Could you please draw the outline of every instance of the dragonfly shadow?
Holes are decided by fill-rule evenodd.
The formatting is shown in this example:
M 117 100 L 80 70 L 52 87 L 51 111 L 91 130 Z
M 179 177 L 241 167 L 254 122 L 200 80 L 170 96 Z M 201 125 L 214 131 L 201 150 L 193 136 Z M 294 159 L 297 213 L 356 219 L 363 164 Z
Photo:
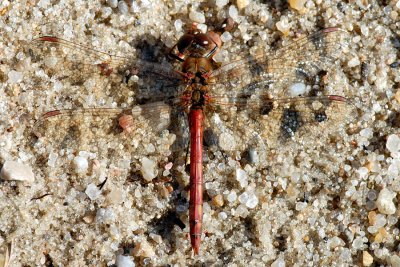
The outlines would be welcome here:
M 132 62 L 131 66 L 128 65 L 128 70 L 123 70 L 123 82 L 127 83 L 134 78 L 135 75 L 139 76 L 140 81 L 137 81 L 135 90 L 137 102 L 141 104 L 163 100 L 176 96 L 182 91 L 180 86 L 182 83 L 179 75 L 168 75 L 175 72 L 174 60 L 166 56 L 170 49 L 160 40 L 149 34 L 145 34 L 137 38 L 138 42 L 130 45 L 136 49 L 136 54 L 137 62 Z

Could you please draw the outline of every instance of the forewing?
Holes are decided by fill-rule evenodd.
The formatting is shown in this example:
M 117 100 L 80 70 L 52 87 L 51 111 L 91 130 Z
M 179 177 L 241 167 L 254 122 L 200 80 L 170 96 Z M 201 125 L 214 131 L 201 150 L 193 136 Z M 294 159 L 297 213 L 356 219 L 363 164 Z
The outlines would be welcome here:
M 342 49 L 346 44 L 347 33 L 339 28 L 326 28 L 308 36 L 304 37 L 285 46 L 277 50 L 266 53 L 262 53 L 255 56 L 249 56 L 243 59 L 229 63 L 214 71 L 211 75 L 214 84 L 224 84 L 229 83 L 234 88 L 250 92 L 258 88 L 263 89 L 268 88 L 275 97 L 287 97 L 287 90 L 289 85 L 300 82 L 306 84 L 322 70 L 329 70 L 339 57 Z
M 151 88 L 162 89 L 171 95 L 175 95 L 177 88 L 181 83 L 181 77 L 174 69 L 170 63 L 160 64 L 135 58 L 134 56 L 121 56 L 115 55 L 87 46 L 52 36 L 44 36 L 33 40 L 29 45 L 29 52 L 34 61 L 44 64 L 46 68 L 50 70 L 50 73 L 55 75 L 61 79 L 68 79 L 71 84 L 82 83 L 94 75 L 99 75 L 108 76 L 115 72 L 120 75 L 121 81 L 126 80 L 135 75 L 139 78 L 138 84 L 140 88 L 148 90 Z

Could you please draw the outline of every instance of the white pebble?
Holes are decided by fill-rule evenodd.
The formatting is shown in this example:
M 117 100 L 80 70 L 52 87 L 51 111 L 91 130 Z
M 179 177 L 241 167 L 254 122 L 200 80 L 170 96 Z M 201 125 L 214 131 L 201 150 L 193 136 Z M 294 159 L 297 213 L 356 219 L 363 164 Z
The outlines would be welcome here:
M 248 182 L 247 181 L 247 173 L 242 169 L 236 169 L 236 179 L 239 183 L 242 188 L 246 186 L 247 186 Z
M 191 20 L 198 23 L 205 23 L 205 18 L 204 14 L 193 10 L 189 13 L 189 16 L 190 20 Z
M 381 107 L 379 103 L 374 103 L 372 109 L 373 107 L 373 109 L 376 113 L 381 111 Z
M 245 192 L 241 194 L 238 199 L 240 203 L 244 204 L 248 201 L 249 197 L 248 193 L 246 192 Z
M 94 184 L 92 183 L 88 185 L 85 191 L 86 195 L 92 200 L 94 200 L 98 198 L 101 193 L 101 192 L 97 186 Z
M 181 20 L 180 19 L 176 19 L 178 20 L 175 20 L 174 25 L 177 32 L 181 32 L 182 30 L 182 26 L 183 24 Z
M 250 163 L 254 164 L 258 164 L 259 162 L 259 158 L 257 150 L 253 149 L 255 148 L 250 148 L 249 151 L 249 157 Z
M 360 136 L 361 136 L 368 139 L 372 137 L 373 135 L 373 130 L 370 128 L 366 128 L 360 131 Z
M 135 263 L 133 261 L 130 256 L 128 256 L 118 255 L 116 258 L 116 263 L 117 267 L 135 267 Z
M 112 8 L 116 8 L 118 5 L 118 0 L 107 0 L 108 5 Z
M 400 137 L 398 135 L 392 134 L 388 137 L 386 144 L 386 148 L 392 153 L 395 153 L 399 151 L 400 149 Z
M 108 208 L 100 208 L 96 213 L 96 221 L 99 223 L 111 223 L 115 221 L 115 215 L 112 209 Z
M 376 204 L 380 213 L 390 215 L 395 213 L 396 212 L 396 208 L 394 202 L 393 204 L 393 199 L 396 195 L 396 193 L 394 193 L 388 189 L 387 188 L 383 188 L 380 192 L 377 199 Z
M 306 85 L 303 83 L 295 83 L 290 86 L 289 89 L 290 96 L 294 97 L 302 95 L 306 92 Z
M 242 217 L 242 218 L 246 218 L 248 216 L 249 212 L 246 207 L 245 205 L 241 204 L 236 208 L 235 213 L 236 215 Z
M 85 173 L 88 169 L 88 160 L 84 157 L 80 156 L 76 156 L 73 161 L 73 164 L 77 173 Z
M 360 178 L 364 178 L 367 177 L 369 171 L 368 168 L 364 167 L 362 167 L 357 170 L 359 171 L 357 171 L 360 177 Z
M 256 195 L 255 194 L 251 194 L 253 195 L 250 195 L 246 203 L 246 206 L 251 209 L 255 208 L 258 204 L 258 199 Z
M 205 33 L 207 32 L 207 25 L 202 23 L 200 24 L 199 25 L 198 23 L 197 28 L 200 32 Z
M 1 170 L 0 175 L 1 179 L 6 180 L 25 181 L 30 182 L 34 182 L 34 175 L 31 167 L 15 161 L 5 161 Z
M 360 61 L 358 57 L 356 57 L 352 58 L 348 63 L 349 68 L 350 67 L 354 67 L 360 65 Z
M 227 31 L 223 33 L 220 37 L 222 42 L 225 42 L 223 43 L 230 41 L 232 39 L 232 35 L 228 32 Z
M 58 154 L 52 152 L 49 154 L 49 158 L 47 163 L 49 167 L 54 167 L 58 157 Z
M 228 216 L 227 215 L 225 212 L 220 212 L 218 215 L 219 218 L 223 220 L 227 219 Z
M 215 3 L 215 4 L 217 8 L 221 8 L 228 4 L 229 0 L 216 0 Z
M 141 161 L 141 172 L 143 176 L 144 179 L 149 182 L 156 177 L 157 173 L 156 166 L 156 162 L 146 157 L 143 157 Z
M 360 30 L 361 28 L 361 32 L 364 36 L 368 37 L 369 35 L 369 27 L 367 25 L 363 24 L 362 26 L 361 24 Z
M 21 72 L 19 72 L 12 70 L 8 73 L 8 83 L 12 83 L 11 84 L 20 82 L 21 81 L 23 77 L 23 73 Z
M 307 206 L 307 203 L 305 202 L 297 202 L 295 208 L 296 211 L 300 211 L 304 210 Z
M 234 137 L 234 136 L 229 133 L 225 132 L 223 132 L 219 137 L 219 145 L 221 149 L 227 151 L 231 151 L 235 150 L 236 144 Z
M 352 247 L 357 250 L 363 249 L 364 243 L 364 238 L 360 236 L 356 238 L 355 238 L 352 243 Z
M 237 199 L 237 195 L 235 191 L 232 191 L 228 194 L 227 199 L 229 202 L 233 202 Z
M 271 267 L 284 267 L 286 266 L 285 263 L 284 259 L 281 257 L 280 257 L 274 261 L 271 265 Z
M 128 6 L 125 1 L 121 1 L 119 2 L 118 3 L 118 8 L 121 13 L 125 15 L 126 14 L 128 14 L 129 10 L 128 11 Z
M 238 10 L 235 6 L 231 5 L 229 8 L 228 12 L 229 16 L 230 17 L 235 21 L 239 20 L 238 19 Z

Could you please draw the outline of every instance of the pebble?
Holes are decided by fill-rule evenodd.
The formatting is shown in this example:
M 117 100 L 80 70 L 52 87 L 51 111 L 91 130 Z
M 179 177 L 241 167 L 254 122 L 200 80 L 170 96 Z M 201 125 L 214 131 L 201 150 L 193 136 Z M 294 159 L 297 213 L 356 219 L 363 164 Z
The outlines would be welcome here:
M 123 192 L 122 190 L 118 188 L 114 188 L 107 194 L 106 199 L 107 203 L 110 204 L 117 204 L 117 205 L 123 202 Z
M 227 219 L 228 216 L 227 215 L 225 212 L 220 212 L 218 215 L 219 218 L 223 220 Z
M 395 134 L 390 134 L 388 138 L 386 143 L 386 147 L 391 153 L 395 153 L 399 151 L 400 151 L 400 138 L 399 136 Z
M 227 200 L 230 202 L 234 202 L 237 198 L 237 195 L 235 191 L 231 191 L 227 196 Z
M 363 266 L 367 266 L 367 267 L 371 265 L 372 265 L 373 261 L 373 257 L 367 252 L 369 251 L 363 251 L 363 255 L 362 258 L 363 256 L 362 260 Z
M 130 256 L 128 256 L 118 255 L 116 258 L 116 266 L 119 267 L 135 267 L 135 263 L 133 261 Z
M 234 138 L 234 136 L 227 132 L 224 132 L 220 134 L 218 142 L 219 142 L 219 145 L 222 150 L 231 151 L 235 150 L 236 146 L 236 142 Z
M 229 8 L 228 12 L 229 16 L 230 17 L 235 21 L 239 20 L 238 19 L 238 10 L 235 6 L 231 5 Z
M 285 263 L 284 259 L 280 257 L 274 261 L 271 265 L 271 267 L 284 267 L 286 266 Z
M 141 161 L 141 172 L 143 176 L 144 179 L 148 182 L 149 182 L 156 177 L 157 173 L 156 168 L 156 162 L 146 157 L 143 157 Z
M 198 23 L 202 23 L 204 24 L 206 20 L 205 21 L 205 17 L 204 14 L 193 10 L 189 13 L 189 19 L 193 21 Z
M 239 183 L 242 188 L 246 186 L 247 186 L 248 182 L 247 181 L 247 173 L 242 169 L 236 169 L 236 179 Z
M 293 83 L 289 88 L 289 92 L 292 97 L 294 97 L 302 95 L 306 92 L 306 85 L 303 83 Z
M 232 39 L 232 35 L 228 32 L 227 31 L 223 33 L 220 37 L 222 42 L 225 42 L 223 43 L 230 41 Z
M 85 191 L 86 195 L 92 200 L 94 200 L 98 198 L 98 197 L 101 193 L 101 192 L 97 186 L 94 184 L 92 183 L 88 185 Z
M 139 257 L 137 256 L 144 257 L 154 257 L 155 255 L 155 253 L 153 249 L 148 243 L 147 241 L 143 241 L 143 242 L 136 244 L 132 253 L 134 255 L 132 256 Z
M 246 207 L 250 208 L 251 209 L 255 208 L 258 204 L 258 199 L 256 195 L 255 194 L 251 194 L 246 202 Z
M 392 255 L 390 258 L 391 267 L 400 267 L 400 257 L 396 255 Z
M 222 207 L 224 204 L 223 196 L 219 194 L 215 196 L 212 199 L 212 203 L 217 207 Z
M 241 218 L 245 218 L 249 215 L 249 211 L 247 209 L 245 205 L 241 204 L 236 208 L 236 210 L 235 211 L 237 216 L 240 216 Z
M 216 0 L 215 2 L 215 6 L 220 9 L 221 8 L 228 4 L 229 0 Z
M 129 10 L 128 6 L 125 1 L 121 1 L 119 2 L 118 3 L 118 8 L 121 13 L 125 15 L 128 14 Z
M 289 3 L 290 7 L 296 10 L 301 11 L 304 9 L 305 0 L 289 0 Z
M 4 180 L 25 181 L 30 182 L 34 182 L 35 178 L 31 167 L 21 163 L 14 161 L 5 161 L 1 170 L 0 174 L 0 178 Z
M 88 160 L 84 157 L 80 156 L 76 156 L 73 161 L 73 166 L 75 167 L 75 171 L 78 173 L 85 173 L 88 169 Z
M 205 24 L 198 24 L 197 27 L 198 30 L 200 30 L 200 32 L 205 33 L 207 32 L 207 25 Z
M 183 23 L 182 20 L 178 19 L 176 21 L 175 19 L 174 25 L 177 32 L 181 32 L 182 31 L 182 27 Z
M 249 197 L 248 193 L 246 192 L 242 193 L 238 198 L 239 202 L 243 204 L 244 204 L 248 201 Z
M 98 223 L 102 223 L 109 224 L 115 221 L 115 215 L 112 209 L 108 208 L 107 209 L 103 208 L 101 208 L 97 210 L 96 215 L 96 220 Z
M 286 36 L 289 34 L 290 26 L 289 22 L 288 22 L 287 18 L 283 18 L 285 17 L 281 18 L 281 20 L 276 23 L 276 26 L 279 31 L 282 32 L 283 35 Z
M 11 84 L 20 82 L 23 78 L 23 73 L 21 72 L 19 72 L 12 70 L 8 73 L 8 83 L 10 83 Z
M 244 8 L 249 4 L 249 0 L 238 0 L 236 1 L 238 9 L 240 10 Z
M 360 65 L 360 61 L 358 57 L 355 57 L 351 59 L 348 63 L 348 67 L 351 67 L 349 68 L 354 67 Z
M 118 5 L 118 0 L 107 0 L 107 4 L 112 8 L 116 8 Z
M 380 213 L 390 215 L 395 213 L 396 212 L 396 208 L 394 202 L 393 204 L 393 199 L 396 195 L 396 193 L 394 193 L 388 189 L 387 188 L 383 188 L 380 192 L 377 199 L 376 204 Z
M 375 235 L 374 242 L 376 243 L 380 243 L 384 242 L 386 238 L 388 235 L 388 234 L 384 227 L 383 227 L 379 229 L 377 234 Z
M 258 164 L 259 162 L 259 158 L 257 150 L 256 150 L 253 148 L 249 148 L 249 160 L 251 164 Z

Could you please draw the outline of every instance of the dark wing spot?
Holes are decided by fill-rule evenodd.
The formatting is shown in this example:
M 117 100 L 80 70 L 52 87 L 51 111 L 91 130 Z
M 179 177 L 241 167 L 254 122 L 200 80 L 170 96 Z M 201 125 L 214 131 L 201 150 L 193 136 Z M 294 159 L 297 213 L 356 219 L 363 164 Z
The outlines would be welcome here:
M 315 115 L 315 120 L 318 122 L 322 122 L 326 120 L 327 120 L 327 116 L 325 112 L 326 111 L 318 111 L 320 112 L 316 112 Z
M 300 119 L 300 114 L 295 110 L 290 108 L 284 110 L 281 123 L 282 123 L 281 130 L 283 133 L 285 137 L 293 137 L 295 133 L 299 128 L 301 124 Z
M 267 101 L 262 107 L 261 105 L 260 111 L 260 115 L 268 115 L 273 109 L 273 102 L 271 101 Z

